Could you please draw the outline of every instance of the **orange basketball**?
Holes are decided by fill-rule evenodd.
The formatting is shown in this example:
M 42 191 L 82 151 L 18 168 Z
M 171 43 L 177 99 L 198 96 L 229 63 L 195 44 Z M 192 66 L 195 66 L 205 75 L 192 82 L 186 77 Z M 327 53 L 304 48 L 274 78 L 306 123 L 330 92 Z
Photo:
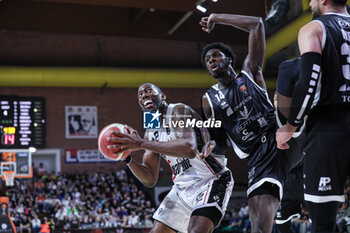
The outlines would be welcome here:
M 126 158 L 131 152 L 129 151 L 125 151 L 121 153 L 117 153 L 120 149 L 121 148 L 109 149 L 108 146 L 112 144 L 108 142 L 108 138 L 113 137 L 117 137 L 112 135 L 113 132 L 118 131 L 124 133 L 129 133 L 126 129 L 123 124 L 116 123 L 112 123 L 104 127 L 101 131 L 98 137 L 98 147 L 99 151 L 103 154 L 104 157 L 113 160 L 122 160 Z

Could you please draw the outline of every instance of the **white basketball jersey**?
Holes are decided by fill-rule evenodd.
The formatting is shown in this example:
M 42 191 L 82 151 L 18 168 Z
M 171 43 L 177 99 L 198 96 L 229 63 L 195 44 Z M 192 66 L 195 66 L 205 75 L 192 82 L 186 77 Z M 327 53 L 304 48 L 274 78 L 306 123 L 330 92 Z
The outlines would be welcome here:
M 224 155 L 212 155 L 205 159 L 201 159 L 198 150 L 196 157 L 192 159 L 187 158 L 175 157 L 162 154 L 161 156 L 166 160 L 169 165 L 171 169 L 173 174 L 172 179 L 174 183 L 180 190 L 187 189 L 195 188 L 210 179 L 217 176 L 226 170 L 226 159 Z M 168 142 L 176 139 L 175 133 L 175 129 L 170 126 L 167 128 L 163 126 L 162 128 L 158 129 L 148 129 L 146 132 L 146 136 L 149 140 L 153 140 L 161 142 Z M 171 115 L 176 104 L 169 104 L 167 110 L 165 121 L 168 126 L 171 119 Z M 198 148 L 201 150 L 203 148 Z

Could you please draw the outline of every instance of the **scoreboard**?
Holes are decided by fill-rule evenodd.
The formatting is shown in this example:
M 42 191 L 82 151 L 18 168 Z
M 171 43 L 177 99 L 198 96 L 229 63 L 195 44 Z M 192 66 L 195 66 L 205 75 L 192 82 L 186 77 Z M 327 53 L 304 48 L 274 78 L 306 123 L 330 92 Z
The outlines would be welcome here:
M 41 148 L 45 147 L 46 142 L 45 137 L 46 137 L 45 106 L 45 97 L 31 97 L 9 96 L 0 96 L 0 131 L 1 135 L 0 142 L 0 148 L 25 148 L 32 147 Z

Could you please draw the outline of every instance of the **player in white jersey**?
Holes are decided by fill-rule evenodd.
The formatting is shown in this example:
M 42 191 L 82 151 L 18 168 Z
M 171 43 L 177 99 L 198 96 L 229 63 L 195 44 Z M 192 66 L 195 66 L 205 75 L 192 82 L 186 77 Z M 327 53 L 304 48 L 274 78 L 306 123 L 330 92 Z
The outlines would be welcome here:
M 151 232 L 168 233 L 180 232 L 199 233 L 212 232 L 219 224 L 225 212 L 233 187 L 233 180 L 230 170 L 226 168 L 226 160 L 224 155 L 216 155 L 210 152 L 216 144 L 210 140 L 208 131 L 204 127 L 200 128 L 186 127 L 186 121 L 191 120 L 197 121 L 201 120 L 198 114 L 190 107 L 181 103 L 168 105 L 165 101 L 166 95 L 156 86 L 148 82 L 139 87 L 138 92 L 139 105 L 143 111 L 157 111 L 164 123 L 160 129 L 147 129 L 143 140 L 138 134 L 137 131 L 126 125 L 131 134 L 116 132 L 117 138 L 110 139 L 112 143 L 115 143 L 114 147 L 121 147 L 121 151 L 130 150 L 145 150 L 141 163 L 132 160 L 130 156 L 125 160 L 133 173 L 145 186 L 151 187 L 155 185 L 158 179 L 160 160 L 161 156 L 168 162 L 172 170 L 174 185 L 153 216 L 156 221 Z M 181 125 L 180 121 L 185 123 Z

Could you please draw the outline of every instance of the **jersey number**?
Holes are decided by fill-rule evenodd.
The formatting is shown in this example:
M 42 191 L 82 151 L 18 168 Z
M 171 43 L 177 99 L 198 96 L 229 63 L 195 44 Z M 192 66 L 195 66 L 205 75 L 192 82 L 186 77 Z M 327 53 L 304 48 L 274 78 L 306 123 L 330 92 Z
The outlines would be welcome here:
M 217 95 L 216 93 L 215 96 L 218 102 L 219 102 L 223 99 L 225 98 L 225 97 L 221 91 L 219 91 Z

